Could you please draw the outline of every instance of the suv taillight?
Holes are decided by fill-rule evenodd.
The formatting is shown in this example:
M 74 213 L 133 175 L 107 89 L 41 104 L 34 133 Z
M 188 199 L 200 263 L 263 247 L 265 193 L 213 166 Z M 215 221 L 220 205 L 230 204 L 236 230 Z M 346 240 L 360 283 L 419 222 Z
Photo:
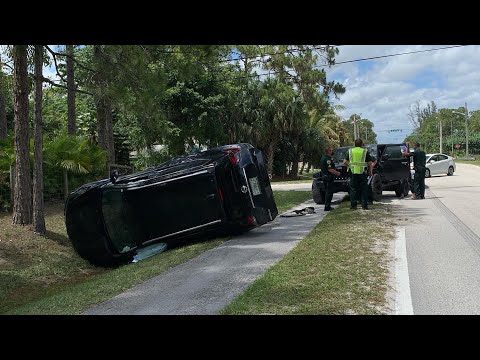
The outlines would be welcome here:
M 230 146 L 232 147 L 227 147 L 222 149 L 223 152 L 227 153 L 227 155 L 229 158 L 230 162 L 234 165 L 238 164 L 239 160 L 237 155 L 236 154 L 242 149 L 238 146 Z
M 238 164 L 238 158 L 236 154 L 232 152 L 229 152 L 228 155 L 228 157 L 231 163 L 234 165 Z

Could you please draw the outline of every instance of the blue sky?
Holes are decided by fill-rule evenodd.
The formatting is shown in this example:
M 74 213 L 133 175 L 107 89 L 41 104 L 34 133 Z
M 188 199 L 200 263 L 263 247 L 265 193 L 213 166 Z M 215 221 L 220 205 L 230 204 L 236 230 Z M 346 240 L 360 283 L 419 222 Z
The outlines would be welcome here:
M 335 80 L 345 85 L 347 91 L 333 103 L 343 105 L 346 109 L 337 112 L 341 117 L 347 118 L 354 113 L 360 114 L 374 123 L 374 128 L 379 142 L 399 142 L 412 132 L 412 126 L 407 116 L 410 108 L 418 101 L 424 106 L 431 101 L 435 102 L 439 108 L 460 108 L 467 102 L 469 111 L 478 110 L 480 106 L 480 46 L 474 45 L 448 49 L 335 65 L 326 69 L 328 81 Z M 337 62 L 384 55 L 445 47 L 449 45 L 342 45 L 336 58 Z M 399 129 L 403 131 L 390 132 L 391 129 Z

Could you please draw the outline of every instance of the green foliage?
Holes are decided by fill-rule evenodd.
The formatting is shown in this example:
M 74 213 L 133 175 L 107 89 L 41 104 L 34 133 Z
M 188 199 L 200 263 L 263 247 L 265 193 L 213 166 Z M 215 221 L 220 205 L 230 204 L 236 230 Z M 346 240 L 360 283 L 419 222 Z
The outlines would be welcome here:
M 334 114 L 329 97 L 341 95 L 346 89 L 340 84 L 328 80 L 326 70 L 318 68 L 317 63 L 333 64 L 339 49 L 329 46 L 323 47 L 308 45 L 241 45 L 235 46 L 217 45 L 89 45 L 75 48 L 75 77 L 77 88 L 90 94 L 76 93 L 76 108 L 78 134 L 97 142 L 97 115 L 95 101 L 104 97 L 112 103 L 114 132 L 116 137 L 129 146 L 123 150 L 127 155 L 130 147 L 139 153 L 156 145 L 166 145 L 165 151 L 157 155 L 148 151 L 136 160 L 138 167 L 154 165 L 165 158 L 185 153 L 198 146 L 212 147 L 232 142 L 249 142 L 264 150 L 269 149 L 269 166 L 273 160 L 272 148 L 278 150 L 276 144 L 281 141 L 292 155 L 283 156 L 294 162 L 300 161 L 317 162 L 327 143 L 343 145 L 349 138 L 339 119 L 329 122 L 317 120 L 328 114 Z M 43 108 L 45 139 L 53 139 L 65 133 L 67 120 L 66 89 L 51 88 L 45 90 Z M 77 174 L 89 172 L 77 160 L 65 159 L 54 166 Z M 268 78 L 257 76 L 258 69 L 272 71 Z M 64 58 L 60 57 L 59 73 L 65 74 Z
M 51 141 L 45 143 L 44 150 L 44 160 L 46 164 L 66 170 L 74 174 L 79 174 L 100 173 L 105 170 L 106 158 L 106 154 L 102 149 L 85 138 L 78 136 L 67 135 L 63 134 Z
M 44 133 L 46 138 L 54 138 L 67 132 L 67 97 L 66 90 L 55 88 L 44 89 L 42 114 L 43 118 L 43 125 Z M 77 134 L 88 138 L 93 142 L 96 138 L 96 112 L 95 105 L 91 96 L 84 94 L 76 94 L 76 102 Z
M 3 171 L 9 171 L 10 167 L 11 166 L 15 163 L 14 140 L 13 136 L 9 136 L 5 139 L 0 141 L 0 172 Z
M 169 153 L 166 147 L 158 151 L 150 150 L 146 151 L 142 151 L 138 153 L 137 157 L 133 162 L 135 169 L 140 170 L 150 167 L 157 166 L 164 162 L 168 160 L 172 157 Z
M 440 152 L 440 121 L 442 124 L 442 136 L 443 152 L 455 156 L 461 156 L 465 155 L 466 147 L 465 122 L 465 116 L 453 112 L 466 113 L 463 107 L 457 109 L 447 108 L 437 109 L 434 102 L 425 109 L 419 108 L 415 111 L 419 114 L 417 118 L 417 125 L 420 124 L 413 133 L 404 140 L 412 144 L 419 142 L 426 152 Z M 469 154 L 480 154 L 480 111 L 473 111 L 469 113 L 468 125 L 469 131 Z M 452 150 L 452 144 L 460 144 L 461 148 Z
M 4 96 L 6 114 L 7 122 L 7 129 L 13 133 L 14 114 L 13 93 L 13 75 L 9 74 L 5 74 L 0 67 L 0 91 L 2 91 Z
M 15 160 L 15 156 L 13 148 L 13 137 L 8 137 L 0 142 L 0 212 L 11 207 L 10 200 L 10 167 L 14 164 Z

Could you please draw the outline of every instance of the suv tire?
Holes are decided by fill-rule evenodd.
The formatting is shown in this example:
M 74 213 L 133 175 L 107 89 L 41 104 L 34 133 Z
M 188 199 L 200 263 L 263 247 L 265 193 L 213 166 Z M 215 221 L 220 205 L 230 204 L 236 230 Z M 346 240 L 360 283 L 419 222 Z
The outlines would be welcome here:
M 397 197 L 407 196 L 409 192 L 410 188 L 409 190 L 410 185 L 409 185 L 408 181 L 404 180 L 402 180 L 400 184 L 395 188 L 395 193 Z
M 312 191 L 313 199 L 316 204 L 324 204 L 325 202 L 325 191 L 320 190 L 317 185 L 315 181 L 314 181 L 312 185 Z
M 373 197 L 374 200 L 379 202 L 382 195 L 383 187 L 381 179 L 379 174 L 374 174 L 370 185 L 372 189 Z

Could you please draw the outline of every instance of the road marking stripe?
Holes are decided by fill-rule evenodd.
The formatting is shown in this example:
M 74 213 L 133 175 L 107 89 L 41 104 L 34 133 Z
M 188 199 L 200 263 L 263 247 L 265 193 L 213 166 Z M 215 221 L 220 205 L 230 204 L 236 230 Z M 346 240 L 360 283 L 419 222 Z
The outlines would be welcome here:
M 396 230 L 397 234 L 395 245 L 395 260 L 396 264 L 395 269 L 396 288 L 395 305 L 395 315 L 413 315 L 413 309 L 410 289 L 407 256 L 405 234 L 405 228 L 401 227 Z

